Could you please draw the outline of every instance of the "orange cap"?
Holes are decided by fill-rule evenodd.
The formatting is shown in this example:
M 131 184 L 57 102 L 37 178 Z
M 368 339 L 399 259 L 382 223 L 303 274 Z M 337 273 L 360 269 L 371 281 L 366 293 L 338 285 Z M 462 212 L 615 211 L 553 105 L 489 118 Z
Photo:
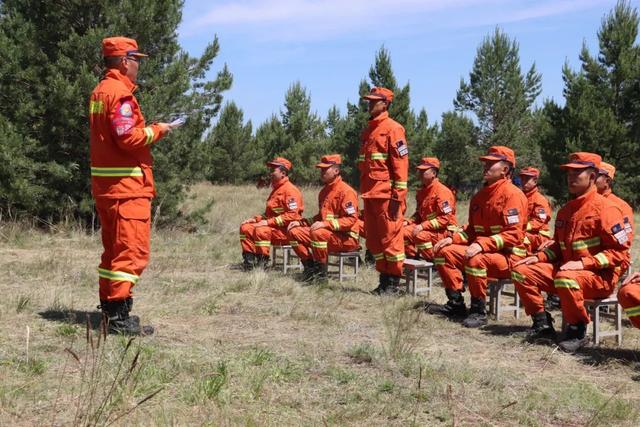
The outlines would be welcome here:
M 290 171 L 292 166 L 291 162 L 288 160 L 282 157 L 276 157 L 271 161 L 267 162 L 267 166 L 272 168 L 283 167 L 288 171 Z
M 326 155 L 321 157 L 320 163 L 314 165 L 318 168 L 327 168 L 336 165 L 340 165 L 341 163 L 341 156 L 338 154 L 334 154 L 330 155 Z
M 126 56 L 147 57 L 148 55 L 139 52 L 136 40 L 124 37 L 110 37 L 102 40 L 102 51 L 103 57 Z
M 616 168 L 612 165 L 603 161 L 600 164 L 599 168 L 599 172 L 600 174 L 608 176 L 609 178 L 613 180 L 615 174 Z
M 601 156 L 597 154 L 586 152 L 577 152 L 569 155 L 569 163 L 559 166 L 563 169 L 580 169 L 592 167 L 598 169 L 600 168 L 601 162 Z
M 503 146 L 491 146 L 488 150 L 487 154 L 480 157 L 480 160 L 501 161 L 505 161 L 510 162 L 513 168 L 516 165 L 515 154 L 513 150 L 507 147 Z
M 541 175 L 539 169 L 532 167 L 526 167 L 521 169 L 519 175 L 532 176 L 537 178 Z
M 433 157 L 425 157 L 421 159 L 421 163 L 416 166 L 416 168 L 422 170 L 426 170 L 432 168 L 440 169 L 440 162 L 437 158 Z
M 373 87 L 370 92 L 371 93 L 362 97 L 363 99 L 372 100 L 383 100 L 387 102 L 387 103 L 391 103 L 393 99 L 394 95 L 392 91 L 386 88 L 380 87 Z

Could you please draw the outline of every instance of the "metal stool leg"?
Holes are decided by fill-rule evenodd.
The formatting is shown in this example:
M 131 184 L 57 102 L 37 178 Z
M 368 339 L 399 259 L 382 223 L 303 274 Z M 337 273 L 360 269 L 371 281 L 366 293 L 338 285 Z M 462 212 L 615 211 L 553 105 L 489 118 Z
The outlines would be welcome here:
M 600 340 L 600 326 L 601 328 L 600 322 L 601 318 L 600 317 L 600 310 L 598 305 L 595 304 L 590 307 L 591 314 L 593 321 L 593 338 L 594 344 L 598 345 Z
M 616 310 L 615 318 L 617 335 L 616 336 L 617 345 L 620 346 L 622 343 L 622 308 L 620 304 L 616 302 L 615 312 Z

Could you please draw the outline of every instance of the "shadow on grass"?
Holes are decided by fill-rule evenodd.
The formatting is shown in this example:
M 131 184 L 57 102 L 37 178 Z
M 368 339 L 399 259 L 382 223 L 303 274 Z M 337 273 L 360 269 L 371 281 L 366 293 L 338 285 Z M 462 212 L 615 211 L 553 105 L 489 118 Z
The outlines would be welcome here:
M 638 374 L 632 377 L 635 381 L 640 381 L 640 352 L 636 350 L 621 348 L 613 348 L 593 346 L 594 347 L 586 347 L 582 349 L 577 353 L 577 357 L 580 362 L 587 364 L 591 366 L 604 364 L 615 360 L 629 366 L 634 366 Z
M 68 323 L 72 323 L 82 325 L 87 325 L 87 317 L 92 329 L 96 330 L 99 329 L 102 318 L 102 313 L 98 311 L 65 310 L 46 310 L 38 313 L 41 317 L 47 320 Z
M 493 323 L 490 319 L 490 323 L 480 329 L 483 333 L 498 336 L 515 336 L 525 338 L 527 332 L 531 327 L 527 325 L 517 325 L 511 324 Z

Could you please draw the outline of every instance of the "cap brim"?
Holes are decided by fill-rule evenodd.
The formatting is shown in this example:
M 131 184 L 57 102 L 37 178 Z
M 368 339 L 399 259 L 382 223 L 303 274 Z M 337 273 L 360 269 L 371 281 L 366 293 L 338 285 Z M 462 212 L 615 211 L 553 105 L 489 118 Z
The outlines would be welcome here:
M 520 172 L 519 175 L 522 176 L 527 176 L 538 177 L 539 175 L 535 173 L 529 172 Z
M 139 57 L 143 58 L 141 57 L 148 57 L 148 55 L 147 54 L 143 54 L 143 53 L 138 52 L 136 53 L 127 54 L 127 56 Z
M 564 164 L 560 165 L 560 168 L 563 169 L 581 169 L 592 168 L 592 166 L 576 163 L 566 163 L 568 164 Z
M 480 156 L 479 158 L 480 160 L 495 161 L 508 161 L 504 159 L 503 158 L 490 155 L 486 155 L 484 156 Z
M 332 163 L 319 163 L 314 166 L 317 168 L 327 168 L 332 166 L 336 166 L 338 164 Z
M 280 163 L 271 162 L 267 162 L 266 166 L 273 168 L 282 167 L 288 170 L 288 168 L 284 165 Z
M 433 169 L 431 168 L 440 169 L 437 166 L 433 165 L 427 165 L 421 164 L 417 166 L 416 165 L 416 169 L 422 170 Z
M 385 100 L 386 102 L 387 98 L 386 97 L 378 95 L 366 95 L 362 97 L 362 99 L 371 100 Z

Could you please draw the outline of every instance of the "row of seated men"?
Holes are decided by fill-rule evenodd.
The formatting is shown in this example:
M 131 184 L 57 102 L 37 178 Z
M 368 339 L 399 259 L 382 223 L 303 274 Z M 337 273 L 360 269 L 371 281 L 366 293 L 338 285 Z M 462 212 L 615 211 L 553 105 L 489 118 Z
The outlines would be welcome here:
M 486 299 L 488 280 L 511 278 L 533 323 L 528 335 L 531 339 L 556 337 L 552 315 L 545 309 L 543 293 L 559 296 L 563 317 L 568 326 L 559 344 L 564 351 L 575 351 L 586 343 L 586 326 L 590 320 L 583 299 L 606 298 L 615 291 L 620 278 L 630 266 L 630 249 L 633 237 L 633 214 L 629 205 L 611 192 L 616 169 L 593 153 L 574 153 L 562 167 L 567 173 L 567 185 L 572 198 L 557 214 L 554 235 L 550 230 L 552 211 L 549 202 L 538 190 L 539 169 L 528 167 L 520 169 L 521 189 L 510 180 L 516 165 L 515 153 L 508 147 L 495 146 L 482 158 L 484 187 L 470 200 L 468 224 L 459 228 L 456 218 L 456 201 L 454 193 L 437 179 L 441 163 L 434 157 L 423 158 L 417 169 L 422 186 L 416 195 L 416 212 L 402 223 L 406 256 L 422 258 L 434 262 L 444 284 L 448 302 L 441 306 L 432 306 L 430 312 L 461 319 L 465 327 L 479 327 L 487 324 Z M 290 244 L 304 264 L 303 281 L 326 281 L 328 252 L 352 251 L 359 247 L 358 239 L 365 229 L 359 216 L 357 192 L 340 178 L 340 155 L 327 155 L 317 166 L 324 186 L 319 195 L 319 213 L 312 218 L 302 219 L 303 203 L 301 192 L 286 178 L 292 163 L 280 157 L 269 162 L 273 188 L 264 214 L 245 220 L 239 229 L 245 269 L 269 262 L 270 245 Z M 619 300 L 634 325 L 640 328 L 640 272 L 629 276 L 618 293 Z M 465 280 L 471 299 L 468 307 L 464 300 Z

